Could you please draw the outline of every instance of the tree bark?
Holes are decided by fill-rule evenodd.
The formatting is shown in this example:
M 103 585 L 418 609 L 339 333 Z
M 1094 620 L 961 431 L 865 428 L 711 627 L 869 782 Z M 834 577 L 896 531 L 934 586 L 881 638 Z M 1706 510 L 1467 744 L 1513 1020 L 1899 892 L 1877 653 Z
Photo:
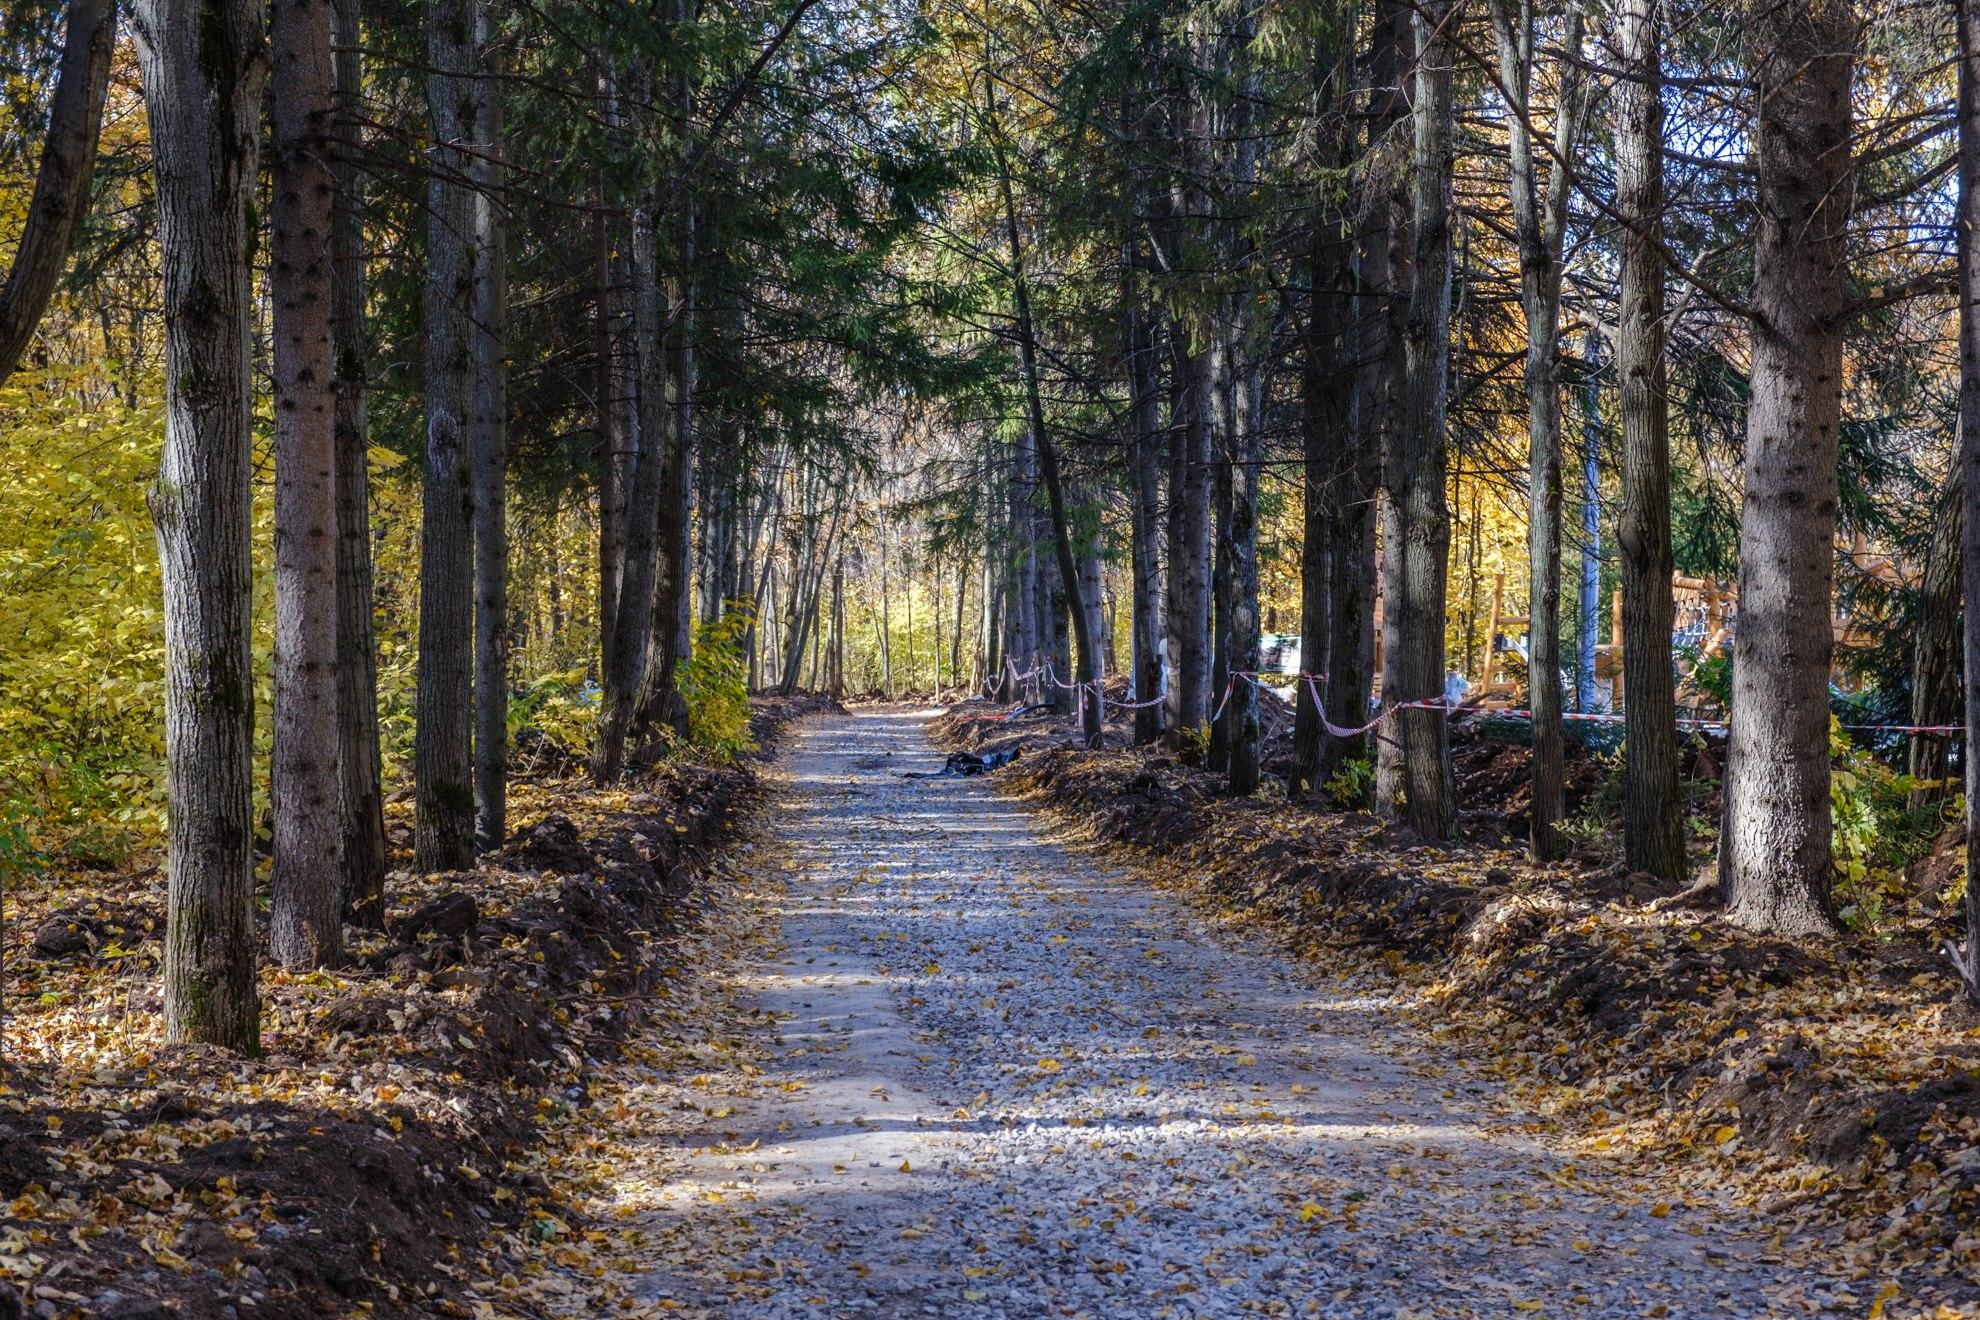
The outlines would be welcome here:
M 1348 515 L 1349 409 L 1354 378 L 1355 320 L 1353 204 L 1336 182 L 1317 196 L 1310 252 L 1310 290 L 1301 377 L 1302 492 L 1301 605 L 1301 670 L 1315 676 L 1329 671 L 1335 582 L 1332 562 L 1337 546 L 1336 525 Z M 1354 153 L 1348 101 L 1342 89 L 1345 41 L 1330 33 L 1317 43 L 1312 62 L 1322 161 L 1336 169 L 1345 169 Z M 1296 680 L 1292 762 L 1285 781 L 1288 798 L 1301 798 L 1320 789 L 1327 777 L 1322 762 L 1333 741 L 1322 728 L 1325 679 Z
M 33 334 L 58 283 L 87 213 L 115 40 L 116 10 L 114 0 L 72 0 L 43 149 L 26 215 L 4 283 L 0 283 L 0 384 L 12 373 Z
M 504 137 L 496 52 L 491 49 L 491 0 L 474 0 L 480 76 L 476 81 L 474 182 L 475 304 L 472 427 L 474 506 L 474 773 L 477 846 L 489 850 L 500 847 L 506 836 L 510 632 L 508 628 L 508 537 L 506 519 L 508 388 L 506 359 L 508 332 L 506 254 L 504 215 L 506 181 L 502 163 Z
M 1232 686 L 1228 726 L 1228 789 L 1233 797 L 1248 797 L 1258 788 L 1259 694 L 1256 676 L 1260 652 L 1258 537 L 1258 474 L 1264 453 L 1264 402 L 1262 353 L 1254 335 L 1257 299 L 1264 290 L 1255 245 L 1242 226 L 1228 220 L 1226 242 L 1235 287 L 1229 303 L 1231 373 L 1228 530 L 1229 536 L 1230 613 L 1227 646 Z M 1247 5 L 1238 11 L 1232 33 L 1232 60 L 1241 73 L 1225 131 L 1232 144 L 1234 197 L 1250 197 L 1258 185 L 1258 147 L 1254 132 L 1257 106 L 1264 101 L 1264 81 L 1257 50 L 1258 10 Z
M 426 465 L 423 480 L 415 750 L 416 866 L 423 872 L 463 870 L 473 864 L 475 804 L 471 762 L 473 654 L 473 467 L 469 450 L 474 315 L 473 198 L 466 181 L 473 167 L 469 150 L 475 115 L 473 0 L 428 0 L 426 12 L 428 59 L 427 95 L 432 133 L 428 195 L 428 266 L 424 302 Z
M 1133 695 L 1140 706 L 1134 713 L 1135 743 L 1146 744 L 1162 737 L 1165 705 L 1155 700 L 1163 691 L 1167 660 L 1168 631 L 1166 601 L 1158 544 L 1163 531 L 1161 502 L 1165 436 L 1161 421 L 1155 338 L 1149 323 L 1150 314 L 1130 272 L 1123 300 L 1128 332 L 1133 516 L 1131 538 L 1133 574 Z M 1140 266 L 1138 242 L 1127 254 L 1130 271 Z
M 1384 437 L 1393 430 L 1393 396 L 1402 337 L 1391 325 L 1391 307 L 1397 302 L 1392 268 L 1395 216 L 1390 205 L 1394 188 L 1381 182 L 1381 160 L 1392 157 L 1391 143 L 1408 113 L 1399 83 L 1407 16 L 1401 5 L 1386 3 L 1377 9 L 1370 37 L 1369 150 L 1356 182 L 1361 195 L 1348 286 L 1353 298 L 1342 329 L 1350 387 L 1347 396 L 1347 445 L 1333 479 L 1327 598 L 1330 615 L 1325 652 L 1302 667 L 1326 674 L 1323 686 L 1327 719 L 1338 727 L 1358 728 L 1367 722 L 1374 674 L 1377 531 Z M 1322 787 L 1345 761 L 1365 754 L 1365 736 L 1325 739 L 1314 779 Z
M 1399 598 L 1402 575 L 1400 510 L 1403 490 L 1402 426 L 1407 368 L 1408 312 L 1413 285 L 1414 188 L 1398 157 L 1407 149 L 1413 152 L 1413 131 L 1409 106 L 1415 50 L 1414 17 L 1406 5 L 1396 4 L 1390 13 L 1386 73 L 1378 60 L 1376 83 L 1392 98 L 1385 136 L 1394 144 L 1384 156 L 1396 164 L 1387 171 L 1387 187 L 1376 186 L 1375 211 L 1359 255 L 1366 278 L 1380 281 L 1368 300 L 1366 333 L 1375 337 L 1362 351 L 1371 355 L 1359 388 L 1361 400 L 1371 407 L 1370 426 L 1376 476 L 1375 515 L 1379 538 L 1379 590 L 1382 608 L 1379 642 L 1381 700 L 1385 712 L 1397 701 L 1400 690 Z M 1396 817 L 1404 791 L 1402 741 L 1392 720 L 1374 730 L 1374 811 L 1383 817 Z
M 248 330 L 251 299 L 247 214 L 254 192 L 264 64 L 262 6 L 242 0 L 140 0 L 134 16 L 157 180 L 158 231 L 165 309 L 166 427 L 158 479 L 149 493 L 163 584 L 168 815 L 166 927 L 162 985 L 166 1037 L 252 1052 L 258 1048 L 251 789 L 254 678 L 251 657 L 251 421 Z
M 1600 459 L 1603 429 L 1600 407 L 1599 380 L 1601 343 L 1600 332 L 1592 325 L 1587 332 L 1581 384 L 1583 451 L 1582 478 L 1582 532 L 1576 626 L 1575 709 L 1581 712 L 1593 712 L 1596 706 L 1595 685 L 1597 626 L 1600 610 L 1600 514 L 1601 510 Z
M 679 667 L 687 661 L 692 639 L 692 536 L 695 460 L 694 396 L 696 383 L 697 271 L 697 208 L 693 181 L 684 174 L 676 181 L 675 233 L 679 274 L 675 286 L 668 347 L 672 431 L 665 458 L 657 549 L 660 557 L 649 646 L 636 723 L 641 728 L 661 723 L 684 741 L 689 735 L 689 713 L 677 685 Z M 691 125 L 694 111 L 693 84 L 683 72 L 670 79 L 669 98 L 679 124 Z M 672 22 L 677 33 L 691 28 L 696 10 L 687 0 L 676 0 Z M 694 156 L 691 136 L 685 145 L 683 160 Z
M 1055 611 L 1062 618 L 1069 608 L 1077 656 L 1077 683 L 1087 686 L 1090 694 L 1084 705 L 1083 737 L 1088 747 L 1099 748 L 1101 736 L 1101 703 L 1094 692 L 1100 677 L 1096 640 L 1090 629 L 1071 539 L 1064 486 L 1055 448 L 1046 427 L 1039 381 L 1035 333 L 1024 256 L 1016 214 L 1010 170 L 997 124 L 994 91 L 988 105 L 998 164 L 1028 423 L 1036 446 L 1047 496 L 1058 569 L 1058 590 L 1064 593 L 1064 605 Z
M 1532 735 L 1532 780 L 1528 855 L 1542 863 L 1565 856 L 1562 694 L 1560 682 L 1560 574 L 1563 485 L 1557 349 L 1568 194 L 1568 166 L 1581 114 L 1579 60 L 1583 19 L 1579 6 L 1571 4 L 1565 22 L 1550 166 L 1543 189 L 1530 127 L 1535 61 L 1534 0 L 1519 0 L 1516 13 L 1508 0 L 1491 0 L 1490 9 L 1498 54 L 1501 91 L 1507 102 L 1510 209 L 1519 252 L 1521 300 L 1526 326 L 1524 381 L 1528 402 L 1529 448 L 1528 552 L 1529 568 L 1528 685 Z
M 1400 590 L 1397 594 L 1397 701 L 1441 701 L 1445 674 L 1444 632 L 1450 525 L 1446 488 L 1448 465 L 1446 418 L 1452 253 L 1450 217 L 1453 118 L 1451 42 L 1445 29 L 1451 17 L 1451 0 L 1428 0 L 1415 10 L 1417 57 L 1413 111 L 1413 274 L 1405 339 L 1407 383 L 1401 422 Z M 1403 754 L 1405 820 L 1421 837 L 1440 840 L 1450 837 L 1456 820 L 1448 750 L 1447 713 L 1437 708 L 1403 709 L 1396 721 Z
M 1831 836 L 1828 684 L 1833 643 L 1831 615 L 1848 217 L 1852 176 L 1850 97 L 1857 29 L 1849 4 L 1791 0 L 1756 14 L 1747 24 L 1759 106 L 1753 142 L 1757 206 L 1749 405 L 1739 553 L 1739 599 L 1720 879 L 1730 921 L 1748 928 L 1793 937 L 1822 937 L 1836 929 L 1830 909 Z
M 1622 437 L 1621 503 L 1616 528 L 1623 606 L 1622 657 L 1625 745 L 1623 809 L 1626 865 L 1668 881 L 1681 881 L 1686 873 L 1682 804 L 1677 771 L 1674 681 L 1668 655 L 1673 626 L 1670 485 L 1662 217 L 1664 206 L 1660 0 L 1622 0 L 1615 19 L 1617 58 L 1626 75 L 1616 86 L 1617 209 L 1621 220 L 1617 360 Z
M 1235 580 L 1233 530 L 1235 424 L 1229 402 L 1238 394 L 1228 368 L 1234 359 L 1227 342 L 1219 356 L 1213 438 L 1212 509 L 1215 549 L 1212 570 L 1212 643 L 1210 701 L 1212 715 L 1206 759 L 1207 768 L 1222 775 L 1228 772 L 1232 713 L 1236 695 L 1231 662 Z
M 966 552 L 958 552 L 955 592 L 955 610 L 950 639 L 949 669 L 952 683 L 959 687 L 966 687 L 961 666 L 962 656 L 962 638 L 965 624 L 967 587 L 969 573 Z
M 599 433 L 598 478 L 599 556 L 598 603 L 601 685 L 611 664 L 610 651 L 617 633 L 617 610 L 626 556 L 628 505 L 640 447 L 636 375 L 639 358 L 632 345 L 633 317 L 629 308 L 632 262 L 613 239 L 612 224 L 623 216 L 601 170 L 595 177 L 593 236 L 597 299 L 594 332 L 598 354 L 595 414 Z M 608 143 L 621 149 L 621 118 L 617 76 L 609 63 L 601 65 L 598 78 L 599 111 Z M 620 235 L 636 248 L 638 235 L 628 232 Z
M 1975 250 L 1980 238 L 1980 13 L 1976 13 L 1976 0 L 1959 0 L 1956 7 L 1958 34 L 1958 191 L 1955 221 L 1958 274 L 1960 377 L 1960 463 L 1963 507 L 1962 575 L 1965 600 L 1980 603 L 1980 250 Z M 1963 905 L 1965 942 L 1956 959 L 1969 1000 L 1980 1005 L 1980 888 L 1970 878 L 1980 875 L 1980 829 L 1975 826 L 1975 812 L 1980 809 L 1980 736 L 1980 604 L 1963 611 L 1964 692 L 1967 886 Z
M 377 657 L 373 613 L 374 578 L 371 545 L 367 398 L 368 338 L 366 333 L 362 177 L 354 159 L 361 114 L 360 0 L 334 0 L 333 58 L 339 131 L 346 137 L 335 159 L 330 242 L 336 407 L 338 753 L 342 826 L 344 903 L 350 921 L 365 928 L 382 928 L 386 855 L 377 699 Z
M 836 699 L 846 696 L 844 665 L 845 657 L 845 625 L 846 621 L 843 554 L 835 558 L 833 573 L 833 602 L 832 606 L 833 632 L 832 660 L 830 672 L 830 692 Z
M 1261 734 L 1257 674 L 1260 653 L 1259 574 L 1257 545 L 1259 468 L 1263 453 L 1263 377 L 1259 362 L 1248 357 L 1238 382 L 1239 393 L 1233 448 L 1232 499 L 1230 517 L 1232 608 L 1230 635 L 1230 666 L 1235 681 L 1230 702 L 1229 793 L 1235 797 L 1249 797 L 1259 786 L 1258 742 Z
M 274 709 L 271 790 L 273 813 L 272 953 L 285 968 L 334 967 L 342 958 L 343 843 L 339 762 L 335 353 L 331 254 L 333 125 L 332 14 L 329 0 L 274 0 L 270 30 L 273 67 L 270 233 L 275 461 L 275 616 Z
M 1957 460 L 1949 469 L 1934 505 L 1931 538 L 1921 576 L 1919 611 L 1912 654 L 1910 721 L 1915 726 L 1950 725 L 1959 718 L 1961 645 L 1961 548 L 1964 534 L 1963 485 Z M 1911 798 L 1913 806 L 1951 796 L 1946 781 L 1951 771 L 1952 738 L 1941 734 L 1914 733 L 1909 737 L 1907 773 L 1916 781 L 1937 787 L 1913 787 Z
M 1180 371 L 1181 432 L 1175 454 L 1171 497 L 1176 521 L 1170 564 L 1171 621 L 1176 634 L 1176 731 L 1202 732 L 1220 694 L 1213 690 L 1214 637 L 1212 631 L 1213 559 L 1212 472 L 1222 337 L 1212 318 L 1201 314 L 1174 324 Z M 1210 168 L 1209 145 L 1214 136 L 1214 112 L 1205 78 L 1190 80 L 1188 120 L 1182 132 L 1181 166 L 1170 209 L 1173 223 L 1172 266 L 1181 266 L 1184 252 L 1194 252 L 1199 265 L 1212 236 L 1198 231 L 1192 243 L 1182 241 L 1186 229 L 1201 230 L 1212 208 L 1204 181 Z M 1208 32 L 1193 34 L 1180 52 L 1198 68 L 1212 68 L 1214 56 Z M 1178 271 L 1184 277 L 1202 281 L 1208 274 L 1200 269 Z M 1207 15 L 1191 19 L 1193 27 L 1204 28 L 1212 21 Z
M 633 464 L 627 507 L 626 536 L 614 624 L 609 644 L 591 767 L 594 784 L 614 783 L 623 771 L 626 743 L 643 681 L 655 607 L 659 526 L 671 415 L 665 388 L 665 324 L 659 267 L 656 194 L 649 189 L 635 218 L 632 282 L 639 446 Z

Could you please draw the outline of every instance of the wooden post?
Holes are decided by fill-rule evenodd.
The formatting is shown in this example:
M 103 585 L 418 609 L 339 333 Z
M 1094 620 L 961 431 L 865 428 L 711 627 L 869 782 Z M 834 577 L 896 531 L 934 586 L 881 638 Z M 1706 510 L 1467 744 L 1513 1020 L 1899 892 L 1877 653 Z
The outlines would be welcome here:
M 1488 694 L 1492 683 L 1495 664 L 1495 643 L 1500 621 L 1504 581 L 1504 575 L 1501 571 L 1495 577 L 1488 627 L 1484 635 L 1480 665 L 1481 680 L 1480 685 L 1481 695 Z
M 1612 690 L 1612 706 L 1620 711 L 1624 700 L 1623 658 L 1624 654 L 1623 609 L 1622 593 L 1619 588 L 1612 595 L 1612 657 L 1613 667 Z

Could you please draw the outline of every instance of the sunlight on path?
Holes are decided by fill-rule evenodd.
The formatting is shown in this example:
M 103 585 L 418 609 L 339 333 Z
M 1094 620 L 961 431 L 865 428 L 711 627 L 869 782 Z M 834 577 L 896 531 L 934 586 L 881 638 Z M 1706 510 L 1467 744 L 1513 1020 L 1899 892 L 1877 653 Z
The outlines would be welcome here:
M 673 1097 L 674 1130 L 642 1142 L 607 1194 L 648 1243 L 640 1297 L 690 1313 L 748 1316 L 911 1315 L 1737 1316 L 1842 1314 L 1740 1230 L 1681 1209 L 1661 1218 L 1650 1188 L 1568 1163 L 1486 1121 L 1481 1086 L 1459 1082 L 1432 1048 L 1412 1045 L 1406 1062 L 1378 1046 L 1404 1032 L 1377 1003 L 1345 998 L 1268 950 L 1244 950 L 1205 929 L 1182 907 L 1034 834 L 1027 813 L 981 780 L 900 779 L 898 771 L 940 763 L 919 729 L 928 712 L 884 710 L 813 724 L 787 758 L 751 902 L 728 965 L 714 967 L 737 1041 L 709 1055 L 708 1071 L 683 1083 L 654 1076 L 648 1097 Z

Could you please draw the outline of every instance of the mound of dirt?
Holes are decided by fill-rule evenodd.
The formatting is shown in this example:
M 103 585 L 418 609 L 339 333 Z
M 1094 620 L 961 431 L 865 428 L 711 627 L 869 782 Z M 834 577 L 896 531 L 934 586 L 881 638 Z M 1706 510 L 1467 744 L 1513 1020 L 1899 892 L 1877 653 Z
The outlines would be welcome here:
M 16 1006 L 0 1088 L 0 1267 L 25 1293 L 0 1288 L 0 1312 L 238 1319 L 242 1314 L 470 1315 L 505 1302 L 486 1284 L 521 1268 L 489 1247 L 493 1225 L 568 1225 L 571 1214 L 527 1166 L 543 1117 L 586 1103 L 588 1072 L 632 1030 L 667 966 L 668 935 L 693 919 L 692 883 L 758 782 L 751 764 L 713 767 L 667 762 L 619 793 L 597 794 L 578 784 L 516 785 L 523 829 L 474 871 L 425 878 L 393 873 L 389 935 L 355 932 L 349 966 L 303 977 L 263 974 L 263 1055 L 248 1059 L 206 1047 L 166 1046 L 157 1038 L 157 887 L 143 874 L 99 902 L 52 890 L 24 894 L 32 919 L 7 929 L 8 1005 Z M 780 698 L 757 712 L 763 755 L 787 722 L 823 703 Z

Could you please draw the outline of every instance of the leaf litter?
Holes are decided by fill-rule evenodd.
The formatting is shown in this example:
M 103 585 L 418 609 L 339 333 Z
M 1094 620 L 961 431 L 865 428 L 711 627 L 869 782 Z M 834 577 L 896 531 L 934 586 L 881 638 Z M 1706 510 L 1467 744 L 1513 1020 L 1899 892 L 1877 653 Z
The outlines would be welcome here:
M 527 825 L 473 871 L 430 877 L 394 872 L 388 932 L 357 933 L 346 968 L 297 976 L 264 966 L 262 1055 L 251 1059 L 160 1040 L 156 981 L 162 884 L 153 868 L 129 876 L 51 875 L 12 894 L 5 943 L 7 1021 L 0 1073 L 0 1314 L 231 1317 L 256 1314 L 544 1316 L 580 1313 L 606 1297 L 618 1246 L 612 1232 L 578 1213 L 587 1152 L 564 1138 L 598 1107 L 592 1080 L 626 1042 L 691 1016 L 690 965 L 703 871 L 728 845 L 738 812 L 757 792 L 753 766 L 706 767 L 673 760 L 650 766 L 624 789 L 604 793 L 552 773 L 513 785 L 512 813 Z M 758 702 L 757 737 L 768 742 L 790 718 L 830 704 L 806 700 Z M 403 846 L 410 821 L 407 802 L 388 806 L 388 827 Z

